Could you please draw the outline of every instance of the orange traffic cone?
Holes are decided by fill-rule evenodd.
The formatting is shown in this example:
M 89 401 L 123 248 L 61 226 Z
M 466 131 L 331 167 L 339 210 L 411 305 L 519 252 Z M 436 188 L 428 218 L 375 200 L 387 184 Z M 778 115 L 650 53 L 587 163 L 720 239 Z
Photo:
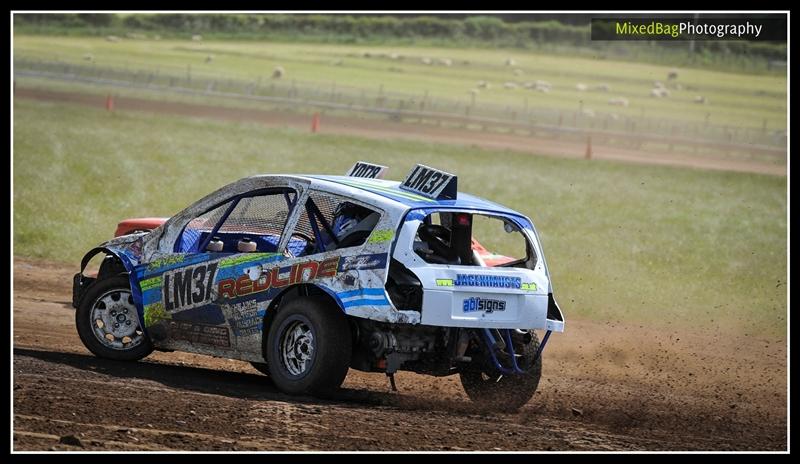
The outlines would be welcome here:
M 587 141 L 587 146 L 585 155 L 585 159 L 590 160 L 592 156 L 592 151 L 591 136 L 588 136 Z
M 320 117 L 319 113 L 314 113 L 313 118 L 312 116 L 311 132 L 314 133 L 318 132 L 319 127 Z

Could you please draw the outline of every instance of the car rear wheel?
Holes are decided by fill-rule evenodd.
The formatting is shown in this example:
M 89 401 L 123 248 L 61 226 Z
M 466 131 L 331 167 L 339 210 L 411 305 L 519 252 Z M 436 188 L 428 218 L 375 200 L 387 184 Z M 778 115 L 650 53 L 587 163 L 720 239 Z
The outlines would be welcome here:
M 474 402 L 501 411 L 516 411 L 530 400 L 537 390 L 541 375 L 542 361 L 541 356 L 533 363 L 534 358 L 539 346 L 539 341 L 534 331 L 529 331 L 530 339 L 524 334 L 513 331 L 512 339 L 519 367 L 527 372 L 523 374 L 503 374 L 496 369 L 488 358 L 488 353 L 477 353 L 473 358 L 473 362 L 460 371 L 459 375 L 463 387 L 469 398 Z M 500 357 L 503 366 L 510 366 L 510 358 L 506 358 Z
M 269 327 L 266 358 L 269 374 L 275 384 L 281 391 L 291 394 L 300 394 L 309 393 L 318 395 L 328 393 L 338 388 L 344 380 L 350 364 L 352 345 L 349 325 L 341 309 L 322 297 L 301 297 L 290 301 L 281 307 Z
M 115 276 L 98 282 L 91 286 L 76 311 L 76 327 L 81 341 L 92 353 L 99 357 L 117 360 L 134 361 L 144 358 L 153 351 L 152 343 L 143 330 L 130 288 L 128 276 Z

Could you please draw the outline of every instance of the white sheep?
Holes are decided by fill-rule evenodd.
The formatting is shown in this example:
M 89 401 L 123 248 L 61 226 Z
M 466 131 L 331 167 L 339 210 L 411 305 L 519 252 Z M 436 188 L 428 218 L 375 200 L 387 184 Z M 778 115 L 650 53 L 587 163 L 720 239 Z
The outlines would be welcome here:
M 665 88 L 664 84 L 663 83 L 659 81 L 655 81 L 653 85 L 654 85 L 654 88 Z
M 697 97 L 696 95 L 693 101 L 693 102 L 699 104 L 706 104 L 707 102 L 707 101 L 706 97 L 698 95 Z
M 520 76 L 525 73 L 524 72 L 522 69 L 514 69 L 513 73 L 517 76 Z
M 650 92 L 650 96 L 652 97 L 663 98 L 668 97 L 670 94 L 669 90 L 665 88 L 652 88 Z
M 552 86 L 549 82 L 541 80 L 537 80 L 535 83 L 535 90 L 540 91 L 538 92 L 548 93 L 552 90 Z
M 285 75 L 285 71 L 283 67 L 281 66 L 276 66 L 273 72 L 271 77 L 276 79 L 280 79 L 281 78 Z
M 437 64 L 449 67 L 450 66 L 452 65 L 452 60 L 448 58 L 441 58 L 437 59 Z
M 588 86 L 587 85 L 582 83 L 578 83 L 577 85 L 576 83 L 576 90 L 580 91 L 584 91 L 588 90 Z
M 516 61 L 512 58 L 507 58 L 505 61 L 505 65 L 508 66 L 516 66 Z
M 586 108 L 581 110 L 581 114 L 584 116 L 592 118 L 596 117 L 595 116 L 595 112 L 591 109 Z
M 200 42 L 203 40 L 202 35 L 196 34 L 194 35 L 192 35 L 191 40 L 196 42 Z
M 527 81 L 523 83 L 522 86 L 527 89 L 534 89 L 535 87 L 535 83 L 530 81 Z
M 621 97 L 616 97 L 618 98 L 613 98 L 608 100 L 608 104 L 614 106 L 619 106 L 628 107 L 629 105 L 629 101 L 627 98 Z
M 422 63 L 426 65 L 431 65 L 432 63 L 432 62 L 431 58 L 425 57 L 424 56 L 421 60 Z
M 519 86 L 516 83 L 512 82 L 506 82 L 502 85 L 507 89 L 515 89 Z
M 113 35 L 108 35 L 110 36 L 106 36 L 106 40 L 110 42 L 118 42 L 119 40 L 119 38 L 118 37 Z
M 474 88 L 469 91 L 472 96 L 477 96 L 480 92 L 480 90 L 476 88 Z
M 482 80 L 477 83 L 477 87 L 480 88 L 485 89 L 489 89 L 491 85 L 489 82 Z
M 94 61 L 94 58 L 92 54 L 88 54 L 88 53 L 83 55 L 83 59 L 90 62 Z
M 393 60 L 397 60 L 400 59 L 400 55 L 396 53 L 391 53 L 389 56 L 389 58 Z
M 611 89 L 610 85 L 606 84 L 600 84 L 596 86 L 593 88 L 597 91 L 604 92 L 609 92 Z

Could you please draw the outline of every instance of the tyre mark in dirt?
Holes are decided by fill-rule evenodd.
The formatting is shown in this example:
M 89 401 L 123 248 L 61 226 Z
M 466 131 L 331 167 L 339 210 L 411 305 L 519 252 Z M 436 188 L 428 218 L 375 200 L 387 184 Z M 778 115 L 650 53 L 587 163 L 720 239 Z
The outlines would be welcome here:
M 574 449 L 591 449 L 601 445 L 616 449 L 636 449 L 646 445 L 646 441 L 599 433 L 595 439 L 586 442 L 586 435 L 580 428 L 577 434 L 584 437 L 583 443 L 559 431 L 565 424 L 546 420 L 542 425 L 526 425 L 510 422 L 509 416 L 437 411 L 420 414 L 418 408 L 404 409 L 360 403 L 340 404 L 311 404 L 264 401 L 241 400 L 219 395 L 154 386 L 151 380 L 116 378 L 89 371 L 85 379 L 78 378 L 73 367 L 48 363 L 22 355 L 18 348 L 15 364 L 15 383 L 18 387 L 15 393 L 16 428 L 24 431 L 62 435 L 85 433 L 90 440 L 111 440 L 122 427 L 125 437 L 130 430 L 139 441 L 174 449 L 227 449 L 235 445 L 240 449 L 416 449 L 431 450 L 442 449 L 444 442 L 466 449 L 527 449 L 532 445 L 525 437 L 537 437 Z M 117 405 L 105 415 L 98 415 L 96 408 L 108 390 L 122 397 L 137 399 L 127 404 Z M 458 423 L 444 433 L 429 429 L 432 423 Z M 40 410 L 47 410 L 48 419 L 32 422 Z M 398 441 L 387 438 L 386 433 L 403 435 L 405 439 Z M 197 421 L 212 413 L 216 419 L 205 422 Z M 164 429 L 169 422 L 177 425 L 175 430 Z M 45 371 L 49 374 L 31 374 L 21 371 Z M 242 411 L 250 411 L 244 420 L 237 415 Z M 492 430 L 486 432 L 487 420 L 492 422 Z M 85 392 L 76 397 L 69 397 L 78 391 Z M 503 443 L 516 437 L 517 443 Z M 205 435 L 217 436 L 214 441 Z M 51 358 L 71 358 L 59 355 Z M 171 406 L 164 411 L 164 404 Z
M 151 443 L 160 443 L 165 449 L 169 449 L 169 445 L 179 436 L 182 443 L 191 442 L 212 449 L 220 448 L 233 449 L 273 449 L 272 443 L 268 441 L 255 441 L 242 438 L 230 439 L 211 434 L 151 428 L 139 428 L 64 420 L 56 420 L 38 416 L 15 414 L 15 426 L 25 428 L 38 428 L 44 421 L 53 430 L 60 432 L 60 435 L 49 435 L 58 438 L 75 430 L 82 431 L 77 435 L 84 434 L 86 440 L 105 440 L 106 444 L 116 443 L 107 439 L 107 437 L 125 437 L 129 439 Z M 135 444 L 117 441 L 118 443 L 135 447 L 142 447 L 147 445 Z M 29 432 L 21 432 L 31 434 L 39 432 Z
M 81 446 L 60 444 L 63 447 L 70 450 L 76 450 L 85 449 L 90 450 L 93 448 L 103 449 L 110 446 L 117 450 L 124 451 L 157 451 L 166 449 L 149 445 L 138 445 L 110 440 L 101 440 L 89 438 L 81 436 Z M 19 441 L 20 437 L 32 439 L 24 441 L 34 442 L 38 441 L 43 444 L 42 448 L 52 445 L 53 450 L 57 450 L 56 445 L 59 445 L 60 436 L 51 434 L 14 430 L 14 441 Z
M 257 403 L 249 408 L 251 418 L 248 423 L 248 425 L 258 430 L 263 429 L 266 424 L 273 421 L 278 424 L 277 437 L 286 449 L 291 449 L 306 450 L 310 449 L 302 438 L 301 433 L 306 424 L 299 420 L 298 415 L 294 414 L 297 408 L 293 404 L 278 402 L 271 402 L 269 403 Z M 269 417 L 274 415 L 274 419 Z
M 330 399 L 286 396 L 246 363 L 183 353 L 155 353 L 137 364 L 96 359 L 83 348 L 74 330 L 74 312 L 54 303 L 33 301 L 40 288 L 64 288 L 53 293 L 51 302 L 67 299 L 73 268 L 52 263 L 31 261 L 29 266 L 43 270 L 26 276 L 15 259 L 13 402 L 15 421 L 14 449 L 36 450 L 67 447 L 51 437 L 71 434 L 88 439 L 87 449 L 123 449 L 111 442 L 180 450 L 218 450 L 241 449 L 283 450 L 302 449 L 325 450 L 606 450 L 696 450 L 778 450 L 786 448 L 785 343 L 752 341 L 744 353 L 738 340 L 725 334 L 681 333 L 678 345 L 669 334 L 645 328 L 617 327 L 576 321 L 551 349 L 539 389 L 533 401 L 516 414 L 499 414 L 468 401 L 457 379 L 428 377 L 405 372 L 397 373 L 399 393 L 389 392 L 385 377 L 350 370 L 343 389 Z M 114 404 L 98 413 L 99 404 Z M 122 398 L 111 402 L 113 392 Z

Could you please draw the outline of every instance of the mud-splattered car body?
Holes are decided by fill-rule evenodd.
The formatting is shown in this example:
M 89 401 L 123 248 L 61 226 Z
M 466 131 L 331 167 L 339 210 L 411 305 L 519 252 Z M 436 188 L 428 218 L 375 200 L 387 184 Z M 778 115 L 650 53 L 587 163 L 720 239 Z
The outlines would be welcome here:
M 319 294 L 350 318 L 361 320 L 362 331 L 387 333 L 417 327 L 423 332 L 437 328 L 510 329 L 563 331 L 564 319 L 552 295 L 552 287 L 540 242 L 532 222 L 522 214 L 483 199 L 456 191 L 455 177 L 445 186 L 451 193 L 434 195 L 424 191 L 425 178 L 410 188 L 411 179 L 401 183 L 358 174 L 375 166 L 360 162 L 345 176 L 301 175 L 261 175 L 242 179 L 213 192 L 148 232 L 136 232 L 137 224 L 144 230 L 162 221 L 157 218 L 119 225 L 118 234 L 134 229 L 134 233 L 114 238 L 87 253 L 74 280 L 73 305 L 78 309 L 89 286 L 109 275 L 127 275 L 141 327 L 156 349 L 185 351 L 265 363 L 265 333 L 271 314 L 286 300 L 299 295 Z M 481 214 L 501 221 L 507 231 L 514 230 L 525 238 L 527 254 L 515 267 L 502 267 L 512 258 L 490 254 L 469 235 L 474 255 L 448 262 L 429 261 L 432 251 L 420 243 L 419 228 L 430 223 L 431 214 L 465 222 Z M 353 354 L 353 368 L 392 373 L 407 362 L 413 364 L 424 351 L 433 351 L 434 342 L 422 342 L 419 335 L 409 335 L 405 344 L 393 337 L 362 341 L 368 355 Z M 332 207 L 345 201 L 380 215 L 363 240 L 355 246 L 325 248 L 324 237 L 331 235 Z M 263 209 L 280 227 L 248 219 L 229 227 L 226 221 L 265 197 L 283 211 L 273 214 L 269 208 Z M 447 335 L 453 359 L 431 371 L 455 373 L 454 359 L 464 358 L 464 345 L 458 353 L 458 335 Z M 101 252 L 107 255 L 96 278 L 82 273 L 90 259 Z M 258 241 L 256 252 L 236 252 L 231 243 L 251 240 L 245 234 Z M 206 251 L 210 241 L 222 242 L 223 252 Z M 361 344 L 354 334 L 354 346 Z M 457 265 L 469 261 L 471 266 Z

